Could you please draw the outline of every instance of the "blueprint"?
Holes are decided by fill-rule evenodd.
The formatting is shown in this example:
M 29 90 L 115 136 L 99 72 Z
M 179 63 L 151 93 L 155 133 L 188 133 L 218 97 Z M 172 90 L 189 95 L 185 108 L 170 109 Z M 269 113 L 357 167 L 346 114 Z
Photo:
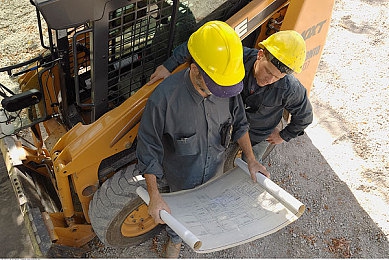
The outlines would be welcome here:
M 254 183 L 251 179 L 245 164 L 242 160 L 236 162 L 239 166 L 211 181 L 194 189 L 166 194 L 162 194 L 171 209 L 171 216 L 181 224 L 185 230 L 181 230 L 181 236 L 187 244 L 184 237 L 187 233 L 194 237 L 194 242 L 188 243 L 197 253 L 205 253 L 225 249 L 255 240 L 275 232 L 296 220 L 302 215 L 305 209 L 304 205 L 269 179 L 260 174 L 257 175 L 258 182 Z

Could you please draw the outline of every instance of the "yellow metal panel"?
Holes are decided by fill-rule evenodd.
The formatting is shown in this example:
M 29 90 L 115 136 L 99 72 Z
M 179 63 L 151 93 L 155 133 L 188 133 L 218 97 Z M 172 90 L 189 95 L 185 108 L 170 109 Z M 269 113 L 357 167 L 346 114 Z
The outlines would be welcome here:
M 300 33 L 306 41 L 307 49 L 307 57 L 301 73 L 296 75 L 296 76 L 309 92 L 312 86 L 314 77 L 319 63 L 326 39 L 330 24 L 334 0 L 291 0 L 282 25 L 280 30 L 288 30 L 293 29 Z
M 156 84 L 144 86 L 117 108 L 110 111 L 105 114 L 92 124 L 88 125 L 83 125 L 79 123 L 66 133 L 57 143 L 53 148 L 51 152 L 51 157 L 53 162 L 53 166 L 58 186 L 59 196 L 62 204 L 64 216 L 70 218 L 75 212 L 69 186 L 69 177 L 72 182 L 81 203 L 86 221 L 89 222 L 88 210 L 89 204 L 93 194 L 89 194 L 85 195 L 84 190 L 99 184 L 98 177 L 98 168 L 102 160 L 131 146 L 135 139 L 137 134 L 138 126 L 144 107 L 149 96 L 160 82 L 159 80 Z M 176 71 L 183 69 L 188 64 L 182 64 Z

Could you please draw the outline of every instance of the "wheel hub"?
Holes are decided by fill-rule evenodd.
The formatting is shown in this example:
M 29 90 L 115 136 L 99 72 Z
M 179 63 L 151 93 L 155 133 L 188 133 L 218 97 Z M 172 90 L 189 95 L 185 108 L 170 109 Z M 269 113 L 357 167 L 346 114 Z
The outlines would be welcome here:
M 123 236 L 129 237 L 133 237 L 141 235 L 146 233 L 150 231 L 156 227 L 157 225 L 154 221 L 154 220 L 148 213 L 148 208 L 145 204 L 141 204 L 136 210 L 132 211 L 124 221 L 121 228 L 121 233 L 122 231 Z

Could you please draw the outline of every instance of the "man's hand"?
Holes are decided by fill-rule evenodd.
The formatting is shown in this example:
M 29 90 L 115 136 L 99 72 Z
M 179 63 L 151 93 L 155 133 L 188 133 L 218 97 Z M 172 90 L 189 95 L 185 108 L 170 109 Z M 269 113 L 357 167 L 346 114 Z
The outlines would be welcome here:
M 154 73 L 150 76 L 150 81 L 146 84 L 149 85 L 150 85 L 154 83 L 160 79 L 164 79 L 171 75 L 171 73 L 162 65 L 161 65 L 157 67 Z
M 160 217 L 160 211 L 163 210 L 167 211 L 170 215 L 171 211 L 170 208 L 164 200 L 159 192 L 157 183 L 156 178 L 156 176 L 152 174 L 144 174 L 144 177 L 146 181 L 147 186 L 147 190 L 149 194 L 150 199 L 148 207 L 148 212 L 150 216 L 154 219 L 155 223 L 162 224 L 164 224 L 164 222 Z
M 167 211 L 170 215 L 171 211 L 170 208 L 160 195 L 160 193 L 152 198 L 150 196 L 150 201 L 148 207 L 148 212 L 150 216 L 152 216 L 155 222 L 156 223 L 161 224 L 165 224 L 163 220 L 160 217 L 160 211 L 163 210 Z
M 273 132 L 270 134 L 266 140 L 267 141 L 271 144 L 280 144 L 284 141 L 280 135 L 280 130 L 276 128 L 275 128 Z
M 256 173 L 260 172 L 263 175 L 268 178 L 270 178 L 270 173 L 266 170 L 265 166 L 264 166 L 254 159 L 247 162 L 248 167 L 251 177 L 254 182 L 257 182 Z

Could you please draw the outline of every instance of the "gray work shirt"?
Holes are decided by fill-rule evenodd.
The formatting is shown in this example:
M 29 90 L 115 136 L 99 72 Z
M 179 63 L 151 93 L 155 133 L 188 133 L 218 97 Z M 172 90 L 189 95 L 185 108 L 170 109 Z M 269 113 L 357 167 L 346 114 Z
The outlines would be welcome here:
M 190 189 L 206 182 L 223 169 L 225 158 L 225 149 L 221 144 L 220 130 L 222 125 L 227 122 L 233 123 L 234 128 L 232 138 L 235 142 L 248 131 L 248 125 L 242 101 L 239 95 L 232 98 L 219 98 L 213 95 L 204 98 L 196 91 L 189 77 L 189 69 L 172 75 L 164 80 L 151 95 L 145 107 L 138 133 L 137 155 L 138 159 L 138 168 L 141 173 L 155 174 L 160 179 L 164 174 L 172 192 L 184 189 Z
M 282 118 L 285 108 L 291 115 L 291 119 L 287 126 L 281 130 L 280 135 L 286 142 L 298 136 L 304 134 L 304 130 L 308 125 L 312 123 L 313 117 L 312 107 L 307 95 L 307 91 L 304 87 L 294 75 L 290 74 L 271 84 L 261 87 L 257 85 L 253 71 L 253 67 L 258 55 L 258 49 L 244 48 L 244 57 L 245 71 L 244 86 L 241 96 L 246 107 L 246 115 L 250 123 L 250 139 L 253 145 L 262 142 L 271 134 Z

